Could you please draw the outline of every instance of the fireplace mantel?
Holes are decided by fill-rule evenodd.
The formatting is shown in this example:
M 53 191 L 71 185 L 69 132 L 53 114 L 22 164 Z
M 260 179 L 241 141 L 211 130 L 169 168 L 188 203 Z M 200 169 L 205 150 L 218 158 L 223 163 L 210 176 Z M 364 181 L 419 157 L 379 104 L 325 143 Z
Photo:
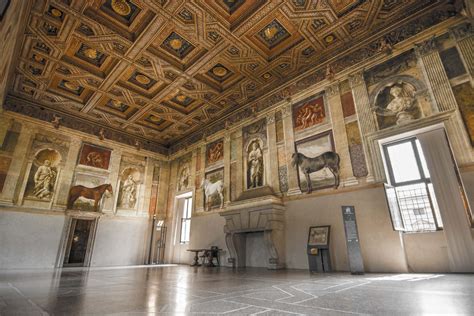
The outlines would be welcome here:
M 263 232 L 264 238 L 265 249 L 262 249 L 262 253 L 266 253 L 268 258 L 267 265 L 267 269 L 277 269 L 284 268 L 285 262 L 285 219 L 284 215 L 285 209 L 282 199 L 274 195 L 267 195 L 252 199 L 238 200 L 227 205 L 226 210 L 219 214 L 224 217 L 226 222 L 224 228 L 226 244 L 230 255 L 229 262 L 234 267 L 245 267 L 246 263 L 246 233 L 253 232 Z

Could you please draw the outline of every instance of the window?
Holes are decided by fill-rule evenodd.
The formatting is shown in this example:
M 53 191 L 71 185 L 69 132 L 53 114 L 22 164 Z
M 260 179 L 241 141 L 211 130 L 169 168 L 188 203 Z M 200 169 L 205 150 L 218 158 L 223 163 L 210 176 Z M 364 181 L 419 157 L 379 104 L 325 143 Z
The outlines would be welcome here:
M 185 243 L 189 243 L 190 233 L 191 218 L 192 206 L 192 197 L 185 198 L 181 222 L 180 243 L 185 244 Z
M 392 219 L 394 229 L 407 232 L 419 232 L 434 231 L 442 229 L 442 222 L 432 183 L 431 184 L 430 175 L 420 143 L 416 138 L 405 139 L 405 140 L 387 144 L 383 146 L 384 155 L 386 160 L 389 180 L 391 185 L 386 185 L 386 195 Z

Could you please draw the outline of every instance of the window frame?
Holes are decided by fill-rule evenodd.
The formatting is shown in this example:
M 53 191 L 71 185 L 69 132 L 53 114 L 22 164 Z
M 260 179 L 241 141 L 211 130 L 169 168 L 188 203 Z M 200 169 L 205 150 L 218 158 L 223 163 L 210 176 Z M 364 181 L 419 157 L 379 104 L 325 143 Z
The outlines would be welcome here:
M 387 204 L 389 207 L 390 215 L 392 222 L 392 226 L 395 231 L 401 231 L 411 233 L 423 233 L 443 230 L 443 226 L 440 226 L 436 211 L 434 205 L 429 187 L 429 185 L 432 185 L 431 178 L 426 175 L 420 156 L 419 149 L 417 145 L 418 138 L 415 135 L 410 137 L 401 139 L 395 141 L 382 144 L 382 148 L 389 178 L 389 183 L 385 185 L 385 192 Z M 435 230 L 407 231 L 406 228 L 407 225 L 404 221 L 396 188 L 411 185 L 419 184 L 424 183 L 426 187 L 426 190 L 430 205 L 432 216 L 434 220 Z M 388 151 L 389 147 L 398 145 L 404 143 L 410 143 L 413 151 L 420 176 L 418 180 L 413 180 L 396 182 L 390 155 Z M 390 206 L 389 199 L 387 195 L 387 189 L 394 189 L 395 195 L 397 202 L 397 208 L 403 228 L 397 228 L 394 222 L 394 215 Z
M 192 196 L 184 198 L 184 202 L 182 214 L 180 224 L 180 244 L 188 244 L 190 241 L 190 225 L 192 214 Z M 186 237 L 183 241 L 183 230 L 187 224 L 188 226 L 189 224 L 188 232 Z

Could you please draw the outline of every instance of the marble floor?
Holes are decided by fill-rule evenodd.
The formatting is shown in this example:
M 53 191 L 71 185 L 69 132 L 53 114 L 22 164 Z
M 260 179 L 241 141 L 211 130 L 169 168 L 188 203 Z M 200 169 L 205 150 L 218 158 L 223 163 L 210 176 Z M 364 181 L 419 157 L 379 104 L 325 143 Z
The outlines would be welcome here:
M 227 268 L 210 268 L 182 266 L 157 266 L 153 267 L 111 268 L 16 271 L 0 271 L 0 315 L 61 315 L 94 314 L 98 315 L 113 314 L 136 315 L 151 314 L 170 315 L 327 315 L 369 314 L 376 315 L 425 315 L 429 314 L 446 315 L 474 315 L 474 275 L 406 274 L 369 274 L 358 276 L 342 273 L 310 275 L 307 271 L 291 270 L 273 271 L 257 268 L 234 270 Z

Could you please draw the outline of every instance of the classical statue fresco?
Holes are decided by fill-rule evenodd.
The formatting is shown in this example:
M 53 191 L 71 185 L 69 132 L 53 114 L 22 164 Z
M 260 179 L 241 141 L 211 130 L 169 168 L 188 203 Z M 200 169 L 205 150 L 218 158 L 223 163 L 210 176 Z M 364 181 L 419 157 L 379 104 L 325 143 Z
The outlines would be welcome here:
M 106 148 L 101 147 L 90 144 L 84 143 L 82 146 L 79 158 L 79 164 L 88 166 L 107 170 L 109 167 L 110 158 L 111 154 L 111 150 Z
M 141 179 L 141 175 L 139 170 L 135 168 L 126 168 L 122 173 L 120 179 L 120 185 L 118 201 L 117 206 L 121 208 L 130 209 L 135 209 L 137 205 L 138 195 L 139 190 L 138 189 Z
M 421 117 L 421 112 L 415 96 L 416 90 L 412 84 L 402 81 L 397 81 L 397 82 L 389 84 L 382 89 L 377 96 L 374 110 L 377 116 L 380 117 L 379 122 L 379 127 L 382 129 L 394 125 L 403 125 Z M 390 119 L 382 119 L 387 117 Z
M 178 173 L 177 186 L 177 190 L 180 191 L 186 190 L 190 188 L 192 184 L 191 181 L 191 158 L 192 158 L 191 154 L 189 154 L 181 158 L 179 162 Z
M 207 165 L 210 165 L 222 160 L 224 156 L 224 145 L 223 138 L 219 140 L 214 142 L 207 145 L 206 150 L 206 157 Z
M 3 190 L 3 189 L 8 172 L 11 162 L 11 158 L 9 157 L 0 156 L 0 194 Z
M 222 209 L 224 205 L 224 198 L 223 194 L 224 188 L 224 170 L 225 169 L 222 168 L 206 173 L 205 178 L 202 180 L 201 187 L 203 189 L 204 199 L 204 210 L 209 211 L 216 208 Z
M 312 137 L 296 142 L 296 152 L 292 157 L 292 163 L 293 167 L 298 169 L 300 188 L 303 192 L 312 192 L 312 190 L 333 187 L 337 188 L 339 184 L 339 157 L 335 152 L 332 131 L 328 131 Z
M 296 131 L 303 130 L 318 124 L 324 122 L 326 117 L 326 113 L 323 96 L 304 101 L 295 105 L 293 110 L 294 126 Z
M 36 154 L 31 167 L 25 191 L 25 197 L 50 201 L 53 195 L 58 174 L 58 166 L 61 161 L 61 156 L 55 149 L 43 149 Z
M 247 189 L 255 188 L 263 186 L 264 182 L 264 163 L 262 147 L 260 138 L 255 140 L 251 141 L 247 149 Z
M 470 138 L 471 144 L 474 147 L 474 90 L 471 86 L 469 82 L 467 82 L 452 88 L 461 113 L 462 118 Z

